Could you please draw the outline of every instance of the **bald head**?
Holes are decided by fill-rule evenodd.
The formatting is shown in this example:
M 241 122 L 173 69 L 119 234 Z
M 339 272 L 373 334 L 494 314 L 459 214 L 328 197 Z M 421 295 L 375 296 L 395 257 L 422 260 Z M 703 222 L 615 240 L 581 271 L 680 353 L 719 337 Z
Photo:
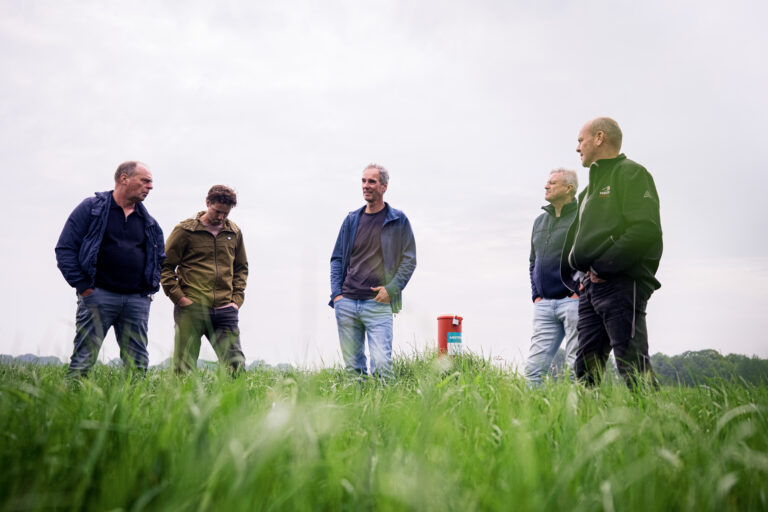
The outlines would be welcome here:
M 604 135 L 604 143 L 614 148 L 617 152 L 621 150 L 622 140 L 622 132 L 617 122 L 611 118 L 607 117 L 598 117 L 588 123 L 593 136 L 596 136 L 601 131 Z
M 617 123 L 613 119 L 606 117 L 599 117 L 588 122 L 583 126 L 578 136 L 578 145 L 576 151 L 581 155 L 582 165 L 589 168 L 597 160 L 614 158 L 619 155 L 622 142 L 622 133 Z

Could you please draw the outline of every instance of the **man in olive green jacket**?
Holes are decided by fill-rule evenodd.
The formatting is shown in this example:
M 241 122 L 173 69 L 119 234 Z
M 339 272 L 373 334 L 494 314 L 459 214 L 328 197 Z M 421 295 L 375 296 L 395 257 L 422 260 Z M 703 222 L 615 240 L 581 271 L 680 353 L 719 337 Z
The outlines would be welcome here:
M 201 336 L 206 335 L 217 355 L 220 363 L 236 373 L 243 369 L 245 359 L 239 339 L 238 312 L 243 303 L 248 271 L 248 264 L 241 231 L 235 223 L 226 218 L 237 202 L 236 194 L 231 188 L 221 185 L 215 185 L 209 190 L 206 200 L 207 210 L 198 213 L 195 217 L 183 221 L 174 228 L 166 243 L 166 258 L 162 267 L 161 282 L 164 291 L 174 303 L 175 341 L 173 364 L 177 373 L 185 373 L 195 368 L 200 349 Z

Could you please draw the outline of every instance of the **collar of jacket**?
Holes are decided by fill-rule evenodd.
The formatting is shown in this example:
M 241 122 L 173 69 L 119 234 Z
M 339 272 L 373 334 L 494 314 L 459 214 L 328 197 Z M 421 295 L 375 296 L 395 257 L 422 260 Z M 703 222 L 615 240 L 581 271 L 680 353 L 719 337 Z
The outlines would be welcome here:
M 596 161 L 591 164 L 590 169 L 590 178 L 594 172 L 601 172 L 606 171 L 613 168 L 619 162 L 626 159 L 625 154 L 621 153 L 617 157 L 613 158 L 601 159 Z
M 562 217 L 571 212 L 571 211 L 576 209 L 578 202 L 575 197 L 571 202 L 567 203 L 562 207 L 560 216 Z M 556 213 L 554 205 L 550 204 L 552 203 L 540 207 L 549 214 L 554 217 Z
M 91 214 L 97 216 L 101 214 L 104 207 L 108 212 L 114 201 L 113 194 L 113 190 L 100 192 L 95 192 L 95 195 L 98 200 L 91 210 Z M 155 220 L 148 212 L 148 211 L 141 201 L 135 204 L 136 212 L 143 218 L 145 225 L 151 226 L 156 224 Z M 107 214 L 106 210 L 103 214 Z
M 144 219 L 147 217 L 147 213 L 146 208 L 142 207 L 141 202 L 134 204 L 134 211 L 140 218 Z M 109 198 L 109 210 L 114 209 L 120 209 L 122 212 L 122 208 L 114 199 L 114 197 L 110 195 Z
M 621 153 L 616 158 L 602 159 L 598 160 L 591 164 L 589 171 L 589 180 L 588 189 L 592 189 L 597 183 L 596 175 L 599 174 L 604 175 L 609 172 L 620 162 L 626 159 L 625 154 Z
M 387 211 L 385 218 L 384 225 L 392 221 L 399 219 L 403 215 L 401 211 L 391 207 L 388 203 L 385 202 L 385 208 Z M 367 206 L 364 206 L 356 210 L 349 213 L 354 216 L 358 219 L 361 217 L 365 210 Z
M 200 219 L 207 211 L 200 211 L 192 218 L 187 219 L 181 222 L 179 226 L 188 231 L 207 231 L 206 227 L 203 224 Z M 236 233 L 240 230 L 235 224 L 228 219 L 225 219 L 221 232 L 227 232 Z

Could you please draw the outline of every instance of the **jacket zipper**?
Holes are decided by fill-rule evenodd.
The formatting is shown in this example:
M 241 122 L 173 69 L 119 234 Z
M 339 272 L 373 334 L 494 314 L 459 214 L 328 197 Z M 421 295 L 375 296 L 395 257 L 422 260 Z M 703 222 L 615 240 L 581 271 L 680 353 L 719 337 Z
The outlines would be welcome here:
M 589 180 L 583 203 L 579 204 L 579 209 L 577 219 L 578 224 L 569 255 L 569 265 L 572 256 L 574 263 L 577 263 L 575 248 L 580 232 L 583 215 L 586 205 L 590 199 L 592 194 L 590 192 L 593 187 L 592 185 L 596 178 L 595 176 L 596 172 L 592 173 L 593 169 L 590 165 Z M 597 190 L 597 187 L 593 188 Z
M 218 265 L 217 254 L 218 254 L 216 237 L 211 233 L 213 237 L 214 245 L 214 259 L 215 273 L 213 289 L 212 291 L 213 295 L 212 308 L 215 308 L 216 293 L 216 289 L 218 278 Z
M 583 203 L 579 205 L 580 207 L 577 218 L 578 225 L 577 226 L 577 230 L 574 236 L 569 257 L 569 265 L 572 258 L 573 260 L 573 264 L 577 264 L 575 252 L 576 241 L 577 241 L 579 236 L 582 219 L 583 212 L 590 197 L 589 187 L 584 197 Z

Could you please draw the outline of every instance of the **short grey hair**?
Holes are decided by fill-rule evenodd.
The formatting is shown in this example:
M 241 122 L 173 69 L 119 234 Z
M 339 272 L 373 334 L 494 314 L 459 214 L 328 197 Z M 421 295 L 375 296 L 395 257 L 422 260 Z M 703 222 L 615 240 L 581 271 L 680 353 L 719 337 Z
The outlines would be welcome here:
M 119 180 L 121 175 L 125 174 L 129 178 L 135 174 L 137 166 L 140 165 L 146 167 L 146 165 L 140 162 L 136 161 L 126 161 L 119 165 L 115 173 L 114 177 L 116 184 Z
M 621 149 L 623 134 L 617 122 L 611 118 L 607 117 L 599 117 L 590 122 L 590 131 L 593 136 L 597 134 L 597 132 L 602 131 L 605 135 L 606 141 L 612 146 L 619 150 Z
M 389 174 L 387 170 L 383 166 L 373 163 L 371 163 L 364 168 L 364 171 L 370 168 L 373 168 L 379 171 L 379 181 L 382 185 L 387 186 L 389 179 Z
M 573 185 L 573 194 L 576 195 L 578 188 L 578 176 L 576 171 L 570 169 L 564 168 L 553 169 L 550 173 L 550 175 L 558 173 L 562 175 L 563 181 L 566 185 Z

